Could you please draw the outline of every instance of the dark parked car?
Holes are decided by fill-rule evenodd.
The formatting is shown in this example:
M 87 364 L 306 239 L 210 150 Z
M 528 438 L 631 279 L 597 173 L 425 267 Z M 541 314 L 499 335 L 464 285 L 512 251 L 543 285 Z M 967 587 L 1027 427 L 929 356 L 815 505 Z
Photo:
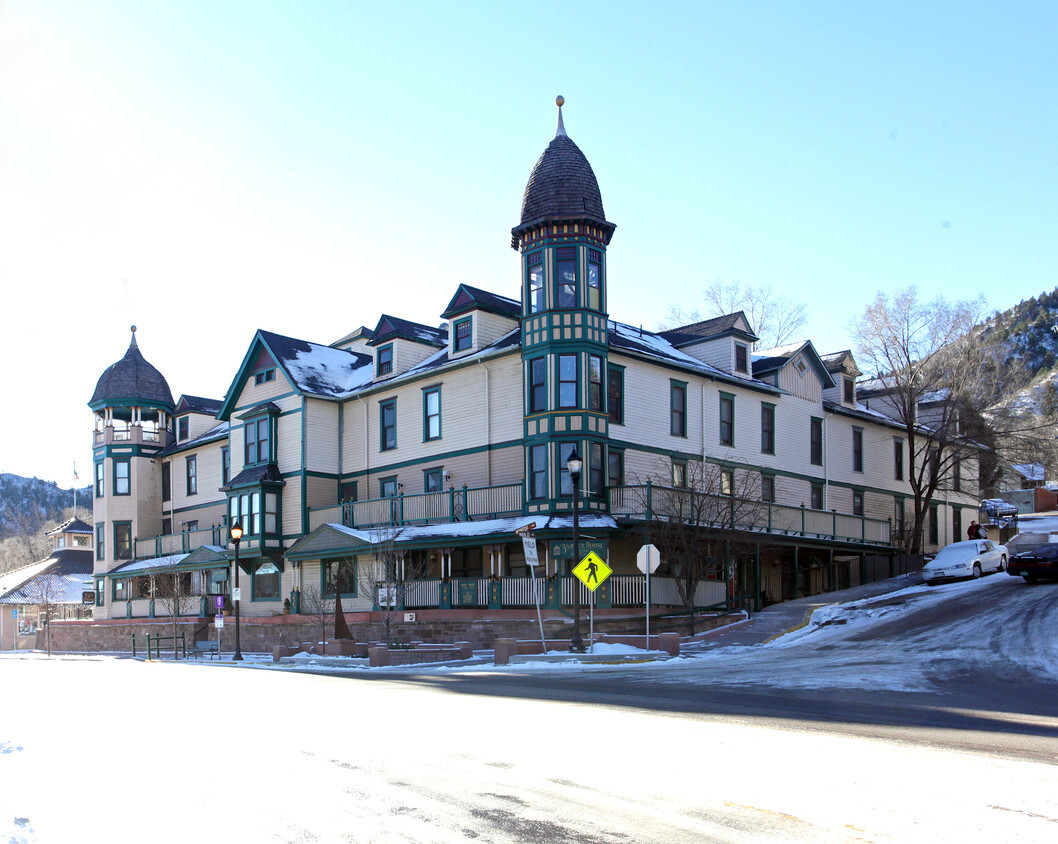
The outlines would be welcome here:
M 1034 549 L 1019 553 L 1010 558 L 1008 564 L 1008 574 L 1023 577 L 1026 582 L 1033 583 L 1040 579 L 1058 579 L 1058 542 L 1047 542 Z

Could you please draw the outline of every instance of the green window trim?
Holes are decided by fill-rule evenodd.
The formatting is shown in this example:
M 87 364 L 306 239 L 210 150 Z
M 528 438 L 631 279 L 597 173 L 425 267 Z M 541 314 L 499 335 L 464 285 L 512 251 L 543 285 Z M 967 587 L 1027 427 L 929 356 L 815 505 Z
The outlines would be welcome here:
M 393 344 L 391 343 L 376 348 L 376 376 L 380 377 L 386 375 L 392 374 L 393 370 Z
M 269 413 L 265 415 L 256 415 L 245 420 L 243 428 L 244 434 L 244 466 L 254 466 L 275 462 L 275 427 L 273 414 Z
M 734 447 L 735 421 L 734 417 L 735 411 L 735 395 L 721 391 L 719 395 L 719 428 L 718 432 L 720 445 Z
M 863 437 L 864 429 L 859 427 L 852 427 L 852 468 L 854 472 L 861 473 L 864 471 L 864 441 Z
M 113 492 L 114 496 L 127 496 L 131 495 L 131 464 L 129 459 L 114 459 L 112 468 L 113 476 L 112 482 Z
M 187 496 L 197 495 L 197 455 L 192 455 L 185 458 L 186 486 L 186 492 Z
M 424 493 L 434 493 L 443 491 L 443 467 L 434 467 L 423 470 L 423 489 Z
M 257 603 L 278 602 L 282 600 L 282 573 L 271 559 L 256 565 L 251 573 L 251 601 Z M 258 591 L 259 579 L 266 576 L 279 582 L 274 594 L 259 596 Z M 260 572 L 270 566 L 275 571 Z
M 543 311 L 546 307 L 545 277 L 542 251 L 537 251 L 526 256 L 526 313 L 531 314 Z
M 530 359 L 527 363 L 528 368 L 527 377 L 528 392 L 527 397 L 527 406 L 529 414 L 547 412 L 547 358 L 542 356 Z
M 556 308 L 565 310 L 577 308 L 580 304 L 577 252 L 576 247 L 558 247 L 555 252 L 555 279 L 554 302 Z
M 320 567 L 320 595 L 326 599 L 333 599 L 336 593 L 333 575 L 329 577 L 328 570 L 337 565 L 340 574 L 343 568 L 347 572 L 344 578 L 346 586 L 351 586 L 351 591 L 341 591 L 341 598 L 346 599 L 358 598 L 358 577 L 359 573 L 358 556 L 354 555 L 330 559 L 322 560 Z
M 133 560 L 133 548 L 132 525 L 132 521 L 115 521 L 113 524 L 113 542 L 114 560 Z
M 611 424 L 624 425 L 624 395 L 625 367 L 608 363 L 607 370 L 607 402 L 606 402 L 608 418 Z
M 103 498 L 105 495 L 105 467 L 103 462 L 99 461 L 94 464 L 95 468 L 95 498 Z
M 810 418 L 810 463 L 813 465 L 823 465 L 823 418 L 814 416 Z
M 453 353 L 459 353 L 471 350 L 473 347 L 473 331 L 472 318 L 468 317 L 454 322 L 452 327 L 453 331 Z
M 548 496 L 548 473 L 547 444 L 534 444 L 527 449 L 528 473 L 528 498 L 532 501 L 546 500 Z
M 670 435 L 684 438 L 688 437 L 687 430 L 687 382 L 679 381 L 670 379 Z
M 557 358 L 558 368 L 556 407 L 560 409 L 576 409 L 580 407 L 579 394 L 580 354 L 559 354 Z
M 423 388 L 423 441 L 427 442 L 441 439 L 441 388 L 437 386 Z
M 95 523 L 95 541 L 96 545 L 95 552 L 95 560 L 101 560 L 105 559 L 106 536 L 106 527 L 105 522 Z
M 775 433 L 776 407 L 773 403 L 761 402 L 761 454 L 775 455 L 776 440 Z
M 379 451 L 395 450 L 397 446 L 397 427 L 396 408 L 397 400 L 395 397 L 379 401 Z

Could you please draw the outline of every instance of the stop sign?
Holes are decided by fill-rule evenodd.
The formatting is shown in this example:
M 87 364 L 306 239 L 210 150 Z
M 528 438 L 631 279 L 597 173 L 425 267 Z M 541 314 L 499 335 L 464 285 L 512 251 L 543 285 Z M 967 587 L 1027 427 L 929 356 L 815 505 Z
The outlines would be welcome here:
M 654 573 L 660 564 L 660 553 L 656 546 L 650 544 L 646 544 L 637 552 L 637 566 L 640 571 L 644 573 Z

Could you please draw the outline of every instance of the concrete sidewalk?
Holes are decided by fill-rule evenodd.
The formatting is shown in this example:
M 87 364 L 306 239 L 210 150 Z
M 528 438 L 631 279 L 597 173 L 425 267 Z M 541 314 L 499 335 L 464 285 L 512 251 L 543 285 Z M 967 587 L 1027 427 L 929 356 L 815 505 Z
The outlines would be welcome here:
M 683 651 L 692 653 L 699 650 L 723 647 L 759 645 L 805 624 L 813 612 L 820 607 L 832 604 L 860 600 L 897 591 L 924 582 L 919 571 L 893 578 L 847 589 L 789 601 L 771 606 L 752 616 L 748 623 L 743 623 L 726 630 L 722 630 L 690 645 L 685 641 L 680 645 Z

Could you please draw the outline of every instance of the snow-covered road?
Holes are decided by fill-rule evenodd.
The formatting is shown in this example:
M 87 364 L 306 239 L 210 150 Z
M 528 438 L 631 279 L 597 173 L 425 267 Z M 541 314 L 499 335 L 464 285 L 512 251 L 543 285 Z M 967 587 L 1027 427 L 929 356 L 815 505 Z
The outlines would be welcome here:
M 0 660 L 0 841 L 21 844 L 182 841 L 220 837 L 240 842 L 639 841 L 1048 841 L 1058 827 L 1058 706 L 1018 707 L 1019 688 L 1033 681 L 1058 692 L 1058 585 L 1030 587 L 1005 574 L 931 589 L 921 587 L 817 611 L 809 625 L 766 646 L 714 649 L 691 658 L 631 667 L 536 666 L 358 672 L 343 678 L 226 665 L 146 663 L 115 658 L 6 657 Z M 992 731 L 997 752 L 960 746 L 959 731 L 920 732 L 920 736 L 849 734 L 812 718 L 774 720 L 737 713 L 740 689 L 801 696 L 838 706 L 845 695 L 949 704 L 966 673 L 1006 682 L 1013 705 L 977 713 L 976 729 Z M 665 697 L 677 689 L 689 699 L 732 695 L 733 711 L 681 711 Z M 1042 756 L 1018 753 L 1015 740 L 1026 735 Z M 579 679 L 592 696 L 590 705 L 570 697 Z

